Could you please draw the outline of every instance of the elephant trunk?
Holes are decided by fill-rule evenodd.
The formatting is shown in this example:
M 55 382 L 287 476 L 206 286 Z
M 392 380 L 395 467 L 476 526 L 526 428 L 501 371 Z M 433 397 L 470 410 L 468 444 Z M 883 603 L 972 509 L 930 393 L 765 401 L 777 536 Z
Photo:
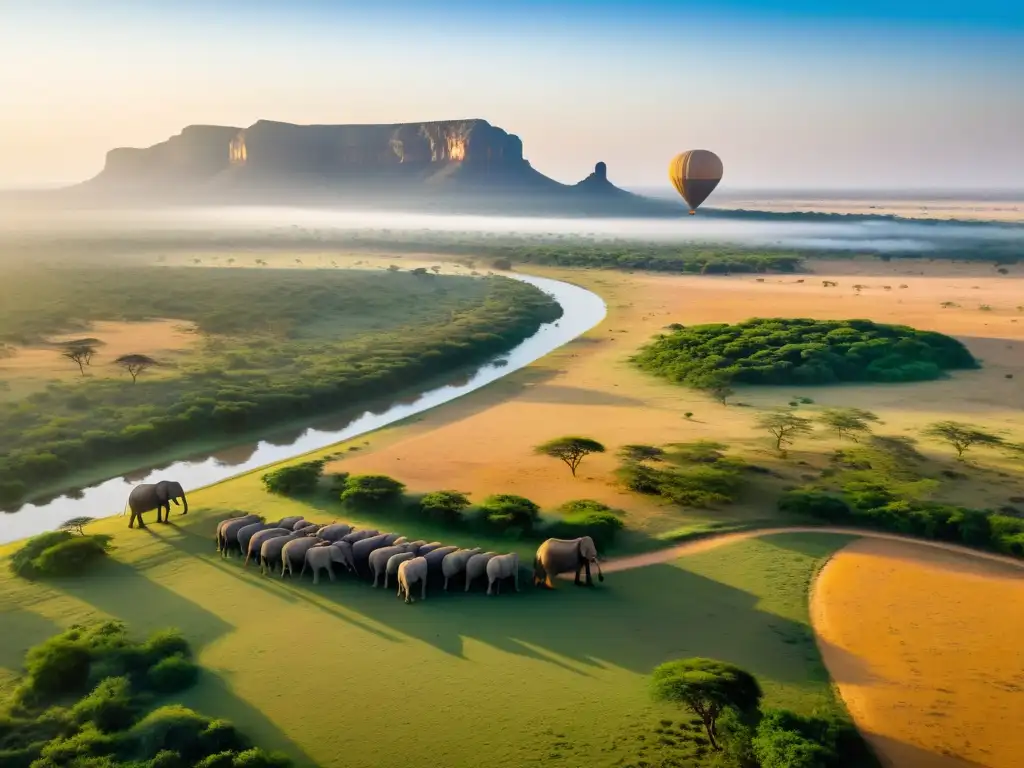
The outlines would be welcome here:
M 187 514 L 188 510 L 188 504 L 187 499 L 184 492 L 181 497 L 183 509 L 182 514 Z
M 594 564 L 597 566 L 599 583 L 604 581 L 603 574 L 601 568 L 600 562 L 596 556 L 593 559 Z

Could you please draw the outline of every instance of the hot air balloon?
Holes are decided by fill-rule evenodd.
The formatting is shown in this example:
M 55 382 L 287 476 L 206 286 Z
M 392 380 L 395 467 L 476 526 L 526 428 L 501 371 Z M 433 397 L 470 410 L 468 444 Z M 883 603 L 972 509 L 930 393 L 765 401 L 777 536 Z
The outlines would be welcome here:
M 711 151 L 700 149 L 685 151 L 673 158 L 669 166 L 669 177 L 676 190 L 690 206 L 690 215 L 694 215 L 696 210 L 708 197 L 720 181 L 723 174 L 723 164 L 719 157 Z

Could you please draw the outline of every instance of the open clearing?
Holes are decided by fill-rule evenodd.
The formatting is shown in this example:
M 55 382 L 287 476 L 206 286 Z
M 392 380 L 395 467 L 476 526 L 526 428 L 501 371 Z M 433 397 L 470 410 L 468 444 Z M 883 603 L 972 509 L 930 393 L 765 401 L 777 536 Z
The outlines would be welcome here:
M 918 768 L 966 768 L 975 764 L 995 768 L 1018 767 L 1024 747 L 1024 651 L 1019 640 L 1024 631 L 1024 573 L 1020 568 L 923 547 L 888 541 L 859 539 L 836 554 L 818 576 L 811 606 L 823 656 L 855 721 L 878 751 L 894 765 Z
M 138 353 L 147 354 L 162 362 L 171 362 L 186 354 L 196 345 L 198 338 L 191 323 L 170 319 L 152 321 L 132 322 L 99 321 L 80 331 L 51 337 L 48 341 L 51 346 L 13 347 L 13 355 L 0 357 L 0 380 L 7 380 L 13 388 L 40 387 L 53 380 L 74 380 L 83 378 L 76 363 L 63 357 L 58 345 L 63 342 L 87 338 L 98 339 L 97 351 L 90 364 L 85 367 L 85 376 L 108 378 L 129 376 L 112 362 L 121 355 Z M 158 368 L 145 375 L 159 374 Z

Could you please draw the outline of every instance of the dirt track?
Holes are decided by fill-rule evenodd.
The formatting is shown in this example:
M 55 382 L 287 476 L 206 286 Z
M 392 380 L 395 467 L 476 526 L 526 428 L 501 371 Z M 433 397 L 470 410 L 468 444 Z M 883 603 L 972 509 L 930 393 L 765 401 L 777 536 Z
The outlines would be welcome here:
M 829 533 L 888 540 L 934 548 L 1001 563 L 1024 569 L 1024 561 L 1005 556 L 985 552 L 958 545 L 854 528 L 832 527 L 793 526 L 795 527 L 761 528 L 707 537 L 668 548 L 638 555 L 611 559 L 602 562 L 602 571 L 607 572 L 622 571 L 670 561 L 688 555 L 702 552 L 742 540 L 776 534 L 803 533 Z M 562 577 L 572 577 L 571 573 Z

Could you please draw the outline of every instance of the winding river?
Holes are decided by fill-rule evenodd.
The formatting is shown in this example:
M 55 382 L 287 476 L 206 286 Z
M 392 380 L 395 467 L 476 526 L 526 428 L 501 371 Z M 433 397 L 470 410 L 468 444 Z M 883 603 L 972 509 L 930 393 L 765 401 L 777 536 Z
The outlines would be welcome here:
M 53 529 L 66 520 L 79 516 L 102 517 L 121 514 L 130 490 L 136 484 L 164 478 L 176 479 L 190 491 L 287 459 L 362 435 L 453 400 L 526 366 L 579 336 L 599 323 L 606 315 L 606 306 L 602 299 L 590 291 L 564 282 L 532 276 L 514 275 L 517 279 L 535 286 L 549 294 L 562 306 L 563 316 L 553 323 L 544 324 L 531 336 L 506 354 L 482 366 L 471 375 L 424 392 L 414 399 L 396 403 L 378 413 L 367 411 L 342 425 L 325 429 L 307 428 L 298 437 L 283 444 L 262 440 L 255 445 L 245 445 L 123 475 L 40 504 L 26 504 L 16 511 L 0 516 L 0 543 L 5 543 Z

